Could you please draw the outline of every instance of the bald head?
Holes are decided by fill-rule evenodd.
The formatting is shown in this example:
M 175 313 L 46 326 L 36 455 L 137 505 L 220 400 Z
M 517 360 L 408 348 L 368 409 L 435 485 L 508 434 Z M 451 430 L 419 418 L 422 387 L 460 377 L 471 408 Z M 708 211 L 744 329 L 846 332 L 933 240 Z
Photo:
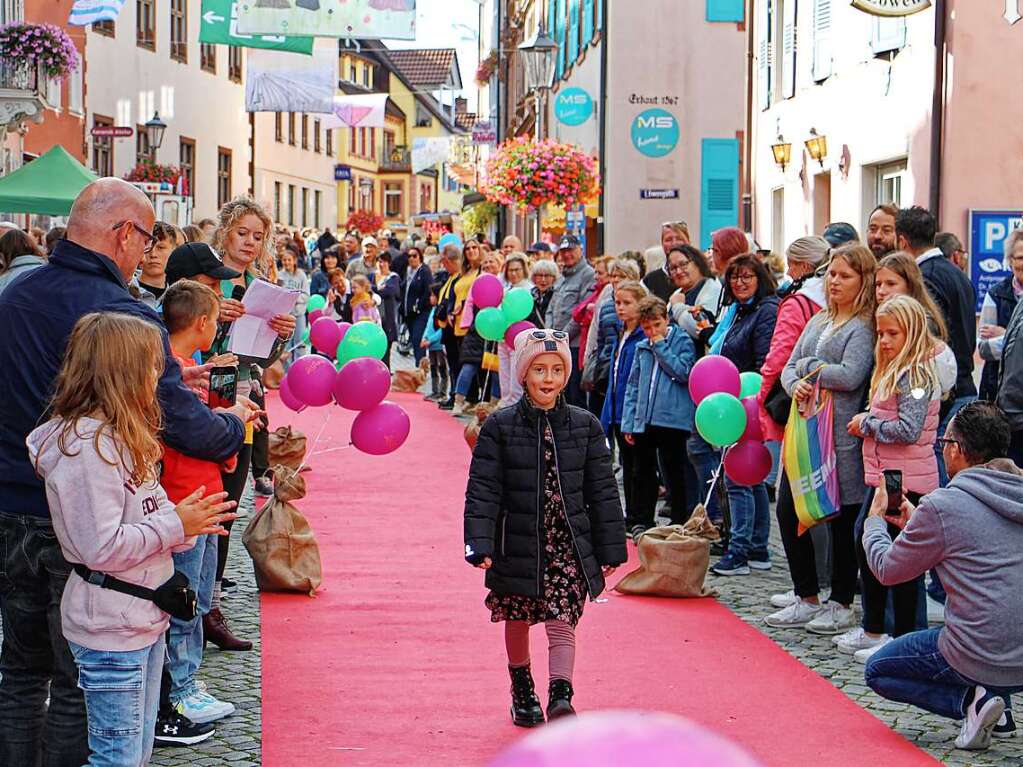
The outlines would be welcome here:
M 511 235 L 502 240 L 501 253 L 505 259 L 514 252 L 518 252 L 523 250 L 523 246 L 521 241 L 517 236 Z
M 67 225 L 66 237 L 78 245 L 102 254 L 114 261 L 126 281 L 130 279 L 139 264 L 148 241 L 136 227 L 151 233 L 155 220 L 154 208 L 148 197 L 137 188 L 120 179 L 107 177 L 91 183 L 82 190 L 74 202 Z M 123 225 L 115 229 L 116 224 Z

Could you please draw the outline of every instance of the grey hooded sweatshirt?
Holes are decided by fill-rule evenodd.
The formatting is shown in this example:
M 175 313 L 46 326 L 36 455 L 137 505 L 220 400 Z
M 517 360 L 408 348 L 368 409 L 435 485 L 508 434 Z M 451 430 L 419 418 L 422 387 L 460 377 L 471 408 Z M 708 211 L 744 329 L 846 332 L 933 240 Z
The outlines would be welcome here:
M 883 519 L 869 516 L 864 526 L 863 543 L 869 567 L 881 583 L 888 586 L 909 581 L 935 566 L 947 593 L 944 625 L 937 644 L 946 661 L 960 674 L 983 685 L 1009 687 L 1023 685 L 1023 643 L 1019 629 L 1023 623 L 1023 472 L 1006 458 L 958 472 L 948 486 L 924 496 L 902 534 L 892 542 Z

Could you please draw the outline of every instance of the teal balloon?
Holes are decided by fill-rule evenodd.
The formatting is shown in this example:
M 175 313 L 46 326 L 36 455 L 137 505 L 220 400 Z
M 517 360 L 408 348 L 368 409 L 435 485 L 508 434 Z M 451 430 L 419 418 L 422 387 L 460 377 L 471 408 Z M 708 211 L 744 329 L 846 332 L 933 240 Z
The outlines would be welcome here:
M 323 295 L 315 294 L 309 298 L 307 305 L 307 311 L 310 312 L 324 309 L 326 305 L 326 299 Z
M 740 375 L 741 392 L 740 395 L 740 400 L 750 396 L 755 396 L 759 394 L 762 386 L 762 378 L 761 374 L 754 372 L 745 372 Z
M 348 329 L 338 349 L 338 360 L 342 365 L 350 360 L 362 357 L 373 357 L 381 360 L 387 352 L 387 337 L 382 328 L 371 322 L 359 322 Z
M 526 288 L 512 288 L 504 297 L 501 306 L 501 310 L 509 325 L 526 319 L 534 310 L 534 300 L 531 291 Z
M 302 345 L 310 345 L 310 335 L 311 327 L 308 323 L 304 329 L 301 341 Z
M 746 429 L 747 419 L 745 409 L 739 398 L 724 392 L 718 392 L 705 397 L 698 406 L 696 412 L 696 427 L 701 436 L 709 443 L 717 447 L 731 445 L 739 441 Z
M 476 329 L 480 336 L 486 340 L 493 341 L 500 341 L 504 339 L 505 332 L 511 324 L 501 310 L 496 307 L 491 307 L 480 310 L 475 318 Z

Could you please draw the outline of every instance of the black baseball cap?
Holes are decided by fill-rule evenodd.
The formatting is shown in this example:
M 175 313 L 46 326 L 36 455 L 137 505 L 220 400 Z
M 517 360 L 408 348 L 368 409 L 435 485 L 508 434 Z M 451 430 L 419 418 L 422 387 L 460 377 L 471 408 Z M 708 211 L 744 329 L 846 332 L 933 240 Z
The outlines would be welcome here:
M 233 279 L 239 277 L 241 273 L 225 266 L 223 262 L 209 244 L 202 242 L 188 242 L 176 248 L 169 257 L 166 268 L 166 283 L 171 284 L 181 279 L 192 278 L 200 274 L 219 279 Z
M 527 250 L 528 253 L 532 253 L 543 252 L 550 253 L 551 249 L 547 242 L 539 241 L 532 244 Z
M 581 247 L 581 242 L 579 238 L 574 235 L 565 235 L 559 243 L 559 250 Z

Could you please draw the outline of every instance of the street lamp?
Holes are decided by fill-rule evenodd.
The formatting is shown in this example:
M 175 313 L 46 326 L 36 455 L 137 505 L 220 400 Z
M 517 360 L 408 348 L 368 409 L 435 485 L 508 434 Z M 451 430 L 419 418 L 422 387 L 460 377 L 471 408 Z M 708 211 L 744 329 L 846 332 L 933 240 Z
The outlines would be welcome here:
M 154 111 L 154 115 L 144 126 L 146 134 L 148 146 L 153 160 L 155 162 L 157 150 L 160 148 L 167 125 L 160 119 L 158 112 Z
M 815 128 L 810 128 L 810 138 L 805 141 L 806 148 L 811 158 L 819 163 L 822 169 L 824 166 L 824 161 L 828 155 L 827 138 L 818 134 Z
M 791 159 L 791 143 L 786 142 L 783 136 L 779 135 L 776 143 L 771 147 L 775 162 L 780 168 L 784 172 Z
M 536 139 L 542 138 L 542 120 L 543 94 L 552 87 L 554 78 L 558 45 L 546 32 L 541 24 L 533 37 L 519 45 L 518 49 L 523 61 L 526 88 L 535 94 L 536 112 Z

